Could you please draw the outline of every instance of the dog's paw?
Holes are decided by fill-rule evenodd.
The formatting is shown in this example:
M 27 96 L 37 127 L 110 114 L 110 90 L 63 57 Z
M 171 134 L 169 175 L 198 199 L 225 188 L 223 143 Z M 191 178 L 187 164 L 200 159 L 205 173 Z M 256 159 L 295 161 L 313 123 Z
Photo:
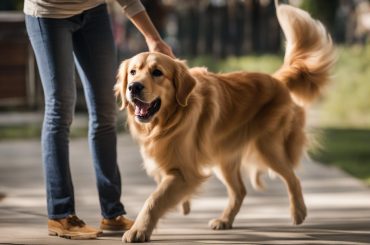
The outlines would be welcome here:
M 300 208 L 295 209 L 292 213 L 292 220 L 294 225 L 298 225 L 302 224 L 305 219 L 307 215 L 307 210 L 305 206 L 304 205 Z
M 223 230 L 230 229 L 232 228 L 232 224 L 230 222 L 219 219 L 213 219 L 209 221 L 209 226 L 214 230 Z
M 191 210 L 191 206 L 190 201 L 184 201 L 181 205 L 181 211 L 183 215 L 187 215 L 189 214 Z
M 133 228 L 130 229 L 123 234 L 122 241 L 123 242 L 128 243 L 147 242 L 150 240 L 150 234 L 144 230 L 140 230 Z

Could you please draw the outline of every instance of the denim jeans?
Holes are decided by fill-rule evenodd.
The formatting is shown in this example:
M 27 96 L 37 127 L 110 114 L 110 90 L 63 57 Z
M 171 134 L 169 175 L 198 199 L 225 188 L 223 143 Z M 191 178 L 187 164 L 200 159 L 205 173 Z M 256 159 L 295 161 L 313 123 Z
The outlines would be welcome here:
M 75 213 L 74 193 L 69 163 L 69 133 L 74 114 L 76 99 L 76 89 L 74 76 L 75 64 L 81 78 L 84 89 L 89 115 L 89 143 L 92 154 L 96 177 L 102 216 L 106 218 L 111 218 L 126 213 L 120 200 L 121 192 L 121 182 L 116 153 L 116 105 L 113 90 L 117 65 L 117 57 L 107 8 L 104 4 L 72 17 L 63 19 L 43 18 L 26 16 L 26 28 L 36 57 L 45 96 L 45 110 L 41 140 L 43 162 L 47 194 L 48 217 L 52 219 L 62 218 Z

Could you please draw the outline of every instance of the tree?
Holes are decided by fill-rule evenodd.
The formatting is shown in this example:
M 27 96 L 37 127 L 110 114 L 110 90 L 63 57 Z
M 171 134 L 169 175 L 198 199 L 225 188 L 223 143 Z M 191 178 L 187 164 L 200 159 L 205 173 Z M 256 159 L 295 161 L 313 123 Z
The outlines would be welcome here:
M 326 27 L 331 31 L 333 31 L 335 26 L 335 21 L 337 10 L 339 6 L 339 0 L 304 0 L 301 7 L 310 13 L 313 17 L 318 19 L 323 22 Z

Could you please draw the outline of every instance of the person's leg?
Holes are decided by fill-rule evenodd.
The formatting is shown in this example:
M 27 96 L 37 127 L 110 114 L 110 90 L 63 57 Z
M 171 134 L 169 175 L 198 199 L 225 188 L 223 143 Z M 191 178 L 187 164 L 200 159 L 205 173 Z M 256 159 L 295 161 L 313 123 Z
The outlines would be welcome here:
M 74 79 L 73 43 L 72 42 L 72 24 L 65 20 L 41 18 L 26 16 L 26 25 L 30 40 L 36 57 L 45 97 L 45 112 L 42 133 L 42 155 L 47 193 L 48 218 L 53 219 L 58 219 L 63 218 L 75 212 L 74 201 L 74 195 L 69 164 L 69 130 L 73 115 L 76 95 Z
M 89 137 L 90 145 L 93 157 L 102 214 L 103 218 L 112 218 L 126 213 L 120 200 L 121 192 L 121 182 L 119 169 L 117 164 L 116 143 L 116 104 L 113 89 L 115 79 L 117 64 L 117 57 L 109 17 L 106 9 L 106 5 L 101 5 L 83 13 L 83 27 L 73 34 L 74 51 L 78 70 L 83 84 L 89 112 Z
M 73 52 L 72 31 L 77 28 L 76 22 L 72 19 L 48 19 L 26 16 L 26 23 L 27 29 L 37 60 L 45 96 L 45 113 L 42 134 L 42 155 L 44 167 L 47 192 L 48 222 L 48 229 L 49 235 L 77 239 L 92 239 L 97 237 L 101 231 L 87 225 L 75 215 L 74 198 L 73 188 L 69 164 L 69 130 L 73 115 L 76 95 L 74 79 L 74 69 Z

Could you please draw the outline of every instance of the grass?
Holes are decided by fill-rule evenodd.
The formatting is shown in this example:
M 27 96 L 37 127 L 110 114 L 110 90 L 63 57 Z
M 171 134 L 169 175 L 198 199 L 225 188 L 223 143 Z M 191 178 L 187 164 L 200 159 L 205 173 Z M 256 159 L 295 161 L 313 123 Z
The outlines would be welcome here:
M 26 122 L 28 123 L 6 124 L 0 125 L 0 141 L 9 140 L 25 139 L 40 138 L 41 136 L 41 132 L 42 122 Z M 70 131 L 70 137 L 72 138 L 87 137 L 88 133 L 88 126 L 86 121 L 86 126 L 84 123 L 80 123 L 77 125 L 72 124 Z M 117 123 L 117 129 L 118 133 L 127 131 L 124 114 L 121 112 L 119 112 Z
M 333 73 L 333 80 L 331 84 L 328 88 L 322 104 L 322 111 L 325 111 L 325 115 L 322 119 L 321 124 L 328 127 L 365 128 L 370 128 L 370 101 L 369 97 L 370 93 L 370 64 L 369 60 L 370 54 L 370 45 L 364 47 L 352 46 L 354 47 L 340 47 L 337 49 L 338 61 Z
M 323 130 L 323 145 L 322 149 L 312 153 L 311 154 L 314 160 L 324 163 L 337 166 L 355 177 L 364 180 L 370 187 L 370 130 L 366 129 L 341 129 L 327 128 Z
M 278 55 L 249 55 L 251 56 L 237 57 L 231 57 L 224 59 L 216 59 L 213 57 L 206 56 L 188 60 L 188 64 L 190 67 L 197 66 L 202 66 L 207 67 L 210 71 L 217 72 L 223 72 L 238 71 L 243 70 L 251 72 L 264 72 L 271 73 L 277 70 L 281 65 L 283 61 L 283 57 Z
M 23 124 L 19 125 L 10 125 L 0 126 L 0 139 L 1 141 L 6 140 L 25 139 L 40 138 L 41 136 L 41 125 L 33 124 L 27 124 L 21 125 Z M 76 128 L 72 127 L 71 129 L 71 133 L 70 134 L 71 138 L 84 137 L 88 136 L 87 135 L 87 128 Z

